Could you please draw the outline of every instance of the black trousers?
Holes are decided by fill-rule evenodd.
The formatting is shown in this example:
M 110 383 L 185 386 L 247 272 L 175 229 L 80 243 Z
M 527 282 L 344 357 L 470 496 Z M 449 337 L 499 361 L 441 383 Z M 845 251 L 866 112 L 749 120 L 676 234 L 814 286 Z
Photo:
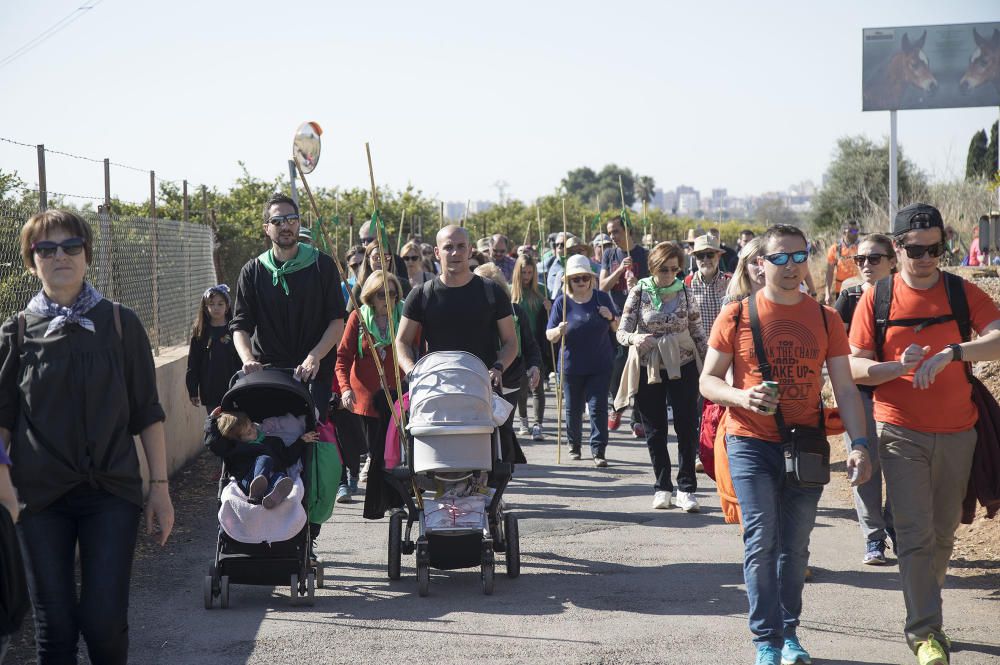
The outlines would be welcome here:
M 655 478 L 654 490 L 672 492 L 674 488 L 671 478 L 671 463 L 667 445 L 668 434 L 667 397 L 673 409 L 674 426 L 678 441 L 678 459 L 677 490 L 694 493 L 697 489 L 695 466 L 698 450 L 698 414 L 699 378 L 696 363 L 691 361 L 682 366 L 680 378 L 670 380 L 665 370 L 660 373 L 661 382 L 652 384 L 648 382 L 645 368 L 640 370 L 640 381 L 635 399 L 635 405 L 641 423 L 645 430 L 647 444 Z

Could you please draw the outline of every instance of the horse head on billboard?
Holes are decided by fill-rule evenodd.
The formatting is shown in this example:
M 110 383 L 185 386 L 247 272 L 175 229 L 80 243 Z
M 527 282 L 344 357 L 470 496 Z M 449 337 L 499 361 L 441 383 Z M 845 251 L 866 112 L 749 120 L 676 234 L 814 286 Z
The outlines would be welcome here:
M 918 40 L 910 40 L 908 33 L 904 33 L 899 50 L 893 53 L 879 73 L 867 88 L 866 95 L 877 108 L 894 109 L 901 107 L 904 95 L 913 88 L 923 95 L 932 95 L 938 91 L 938 82 L 931 69 L 929 60 L 923 49 L 928 32 L 925 30 Z
M 959 84 L 960 91 L 965 93 L 992 81 L 1000 91 L 1000 29 L 994 29 L 992 36 L 988 39 L 979 35 L 978 31 L 974 27 L 973 35 L 977 48 L 972 55 L 968 66 Z

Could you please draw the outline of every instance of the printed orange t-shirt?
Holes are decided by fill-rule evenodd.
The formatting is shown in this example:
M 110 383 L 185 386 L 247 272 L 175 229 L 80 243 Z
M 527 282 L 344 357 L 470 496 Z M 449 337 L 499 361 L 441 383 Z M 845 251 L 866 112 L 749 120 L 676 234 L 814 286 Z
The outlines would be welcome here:
M 786 425 L 818 426 L 820 395 L 823 381 L 822 367 L 828 357 L 849 356 L 850 348 L 843 324 L 834 309 L 820 306 L 814 299 L 804 297 L 796 306 L 773 303 L 760 292 L 756 295 L 764 345 L 774 380 L 779 382 L 779 403 Z M 727 304 L 714 322 L 708 345 L 720 352 L 733 355 L 734 386 L 742 390 L 764 381 L 759 372 L 749 320 L 749 306 L 744 301 L 737 334 L 736 316 L 741 303 Z M 749 437 L 775 442 L 781 441 L 774 416 L 758 414 L 742 408 L 730 408 L 726 431 L 730 435 Z M 821 314 L 826 317 L 826 331 Z
M 951 433 L 965 431 L 975 426 L 978 416 L 962 363 L 954 362 L 945 366 L 929 389 L 913 389 L 914 371 L 876 387 L 874 399 L 874 414 L 876 420 L 927 433 Z M 943 278 L 927 290 L 912 289 L 898 275 L 893 281 L 893 294 L 890 319 L 933 317 L 951 314 Z M 904 349 L 913 343 L 930 347 L 929 356 L 942 350 L 946 345 L 962 342 L 957 322 L 948 322 L 929 326 L 918 332 L 912 327 L 888 326 L 883 351 L 883 360 L 897 360 Z M 873 301 L 875 289 L 871 288 L 865 291 L 855 311 L 851 326 L 850 340 L 851 346 L 870 351 L 875 351 Z M 977 333 L 994 321 L 1000 319 L 1000 310 L 990 297 L 978 287 L 966 281 L 964 285 L 970 312 L 972 327 Z
M 827 264 L 836 266 L 834 273 L 834 295 L 839 295 L 843 282 L 848 279 L 858 275 L 857 267 L 852 258 L 857 254 L 859 243 L 849 245 L 843 242 L 838 242 L 829 248 L 827 255 Z

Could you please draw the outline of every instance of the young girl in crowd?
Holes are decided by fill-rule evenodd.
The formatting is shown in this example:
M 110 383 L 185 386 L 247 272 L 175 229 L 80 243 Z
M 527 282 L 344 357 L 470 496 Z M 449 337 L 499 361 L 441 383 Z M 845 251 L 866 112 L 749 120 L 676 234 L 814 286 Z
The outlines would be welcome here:
M 193 328 L 188 358 L 186 381 L 191 403 L 196 406 L 204 406 L 209 414 L 220 403 L 228 387 L 230 379 L 242 366 L 228 326 L 233 313 L 228 285 L 221 284 L 209 288 L 203 294 Z
M 511 294 L 512 303 L 519 305 L 527 320 L 528 326 L 541 354 L 541 364 L 539 368 L 546 377 L 551 370 L 552 360 L 551 346 L 544 336 L 548 318 L 549 303 L 542 292 L 538 282 L 535 264 L 530 254 L 521 254 L 515 264 L 512 277 Z M 545 401 L 544 385 L 540 382 L 532 389 L 525 375 L 518 398 L 518 407 L 521 423 L 518 436 L 528 436 L 537 441 L 543 440 L 542 425 L 544 419 Z M 529 392 L 533 398 L 534 424 L 528 427 L 527 404 Z

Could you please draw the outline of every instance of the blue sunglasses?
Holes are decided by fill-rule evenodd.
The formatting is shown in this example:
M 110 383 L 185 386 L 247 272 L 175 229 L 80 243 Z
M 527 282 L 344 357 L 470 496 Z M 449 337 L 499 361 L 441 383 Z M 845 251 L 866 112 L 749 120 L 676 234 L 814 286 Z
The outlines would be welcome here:
M 808 251 L 803 250 L 803 251 L 777 253 L 766 255 L 763 258 L 775 265 L 780 266 L 786 265 L 790 258 L 794 264 L 803 264 L 808 258 Z

